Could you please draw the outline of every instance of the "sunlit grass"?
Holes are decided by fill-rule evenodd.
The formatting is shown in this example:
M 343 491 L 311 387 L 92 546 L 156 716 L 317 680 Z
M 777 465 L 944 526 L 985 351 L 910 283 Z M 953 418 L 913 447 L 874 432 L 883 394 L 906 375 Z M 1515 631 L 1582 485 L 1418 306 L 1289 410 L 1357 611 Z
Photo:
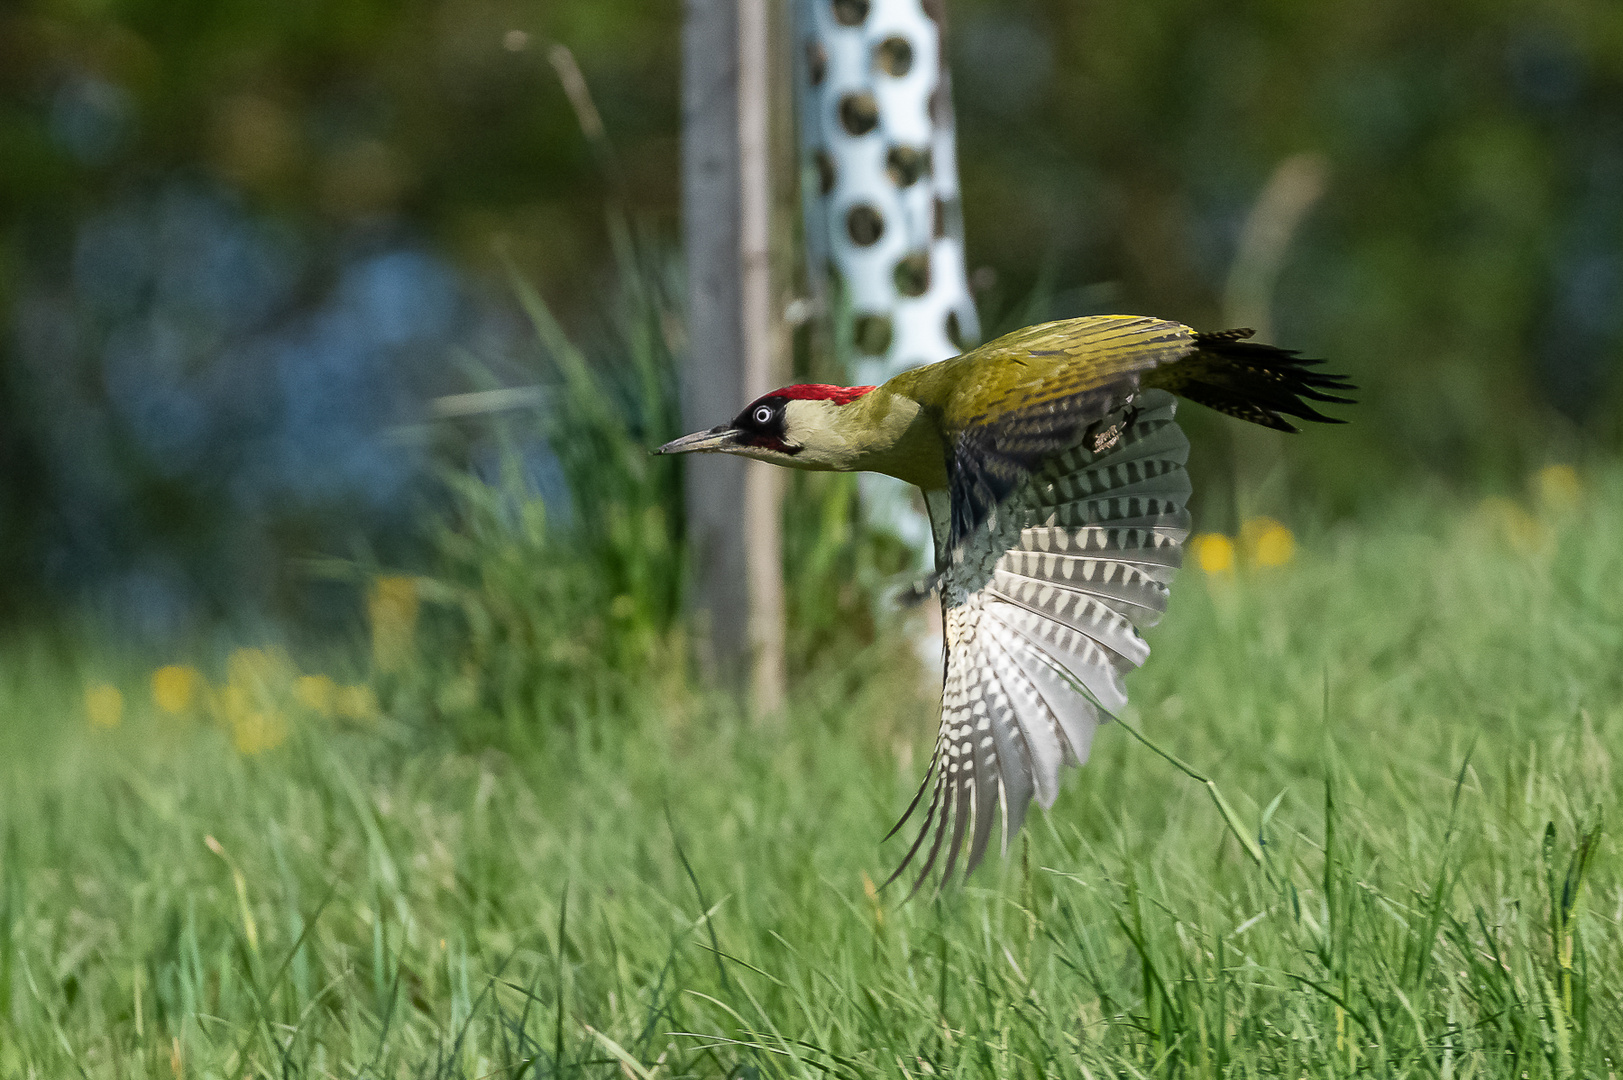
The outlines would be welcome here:
M 92 726 L 100 728 L 116 728 L 122 721 L 124 706 L 122 694 L 116 687 L 106 684 L 97 684 L 86 690 L 85 697 L 85 714 Z
M 1612 754 L 1623 725 L 1623 495 L 1615 476 L 1601 481 L 1531 549 L 1432 497 L 1395 503 L 1374 525 L 1307 535 L 1288 563 L 1208 591 L 1185 580 L 1132 687 L 1135 724 L 1216 779 L 1265 843 L 1258 870 L 1227 836 L 1203 792 L 1117 729 L 1106 729 L 1052 811 L 962 889 L 905 904 L 875 888 L 899 852 L 878 842 L 909 795 L 933 723 L 897 650 L 857 656 L 862 679 L 808 681 L 780 731 L 758 731 L 706 696 L 643 702 L 643 720 L 591 715 L 511 753 L 456 752 L 430 740 L 411 749 L 332 722 L 345 688 L 268 650 L 234 654 L 214 695 L 237 685 L 263 715 L 276 702 L 287 725 L 277 745 L 248 746 L 229 723 L 175 728 L 163 707 L 110 709 L 141 686 L 94 683 L 74 740 L 9 760 L 0 820 L 0 1074 L 41 1076 L 728 1075 L 744 1067 L 793 1075 L 1281 1075 L 1608 1076 L 1623 1023 L 1623 887 L 1605 820 L 1618 817 Z M 0 680 L 8 726 L 59 725 L 68 700 L 35 676 Z

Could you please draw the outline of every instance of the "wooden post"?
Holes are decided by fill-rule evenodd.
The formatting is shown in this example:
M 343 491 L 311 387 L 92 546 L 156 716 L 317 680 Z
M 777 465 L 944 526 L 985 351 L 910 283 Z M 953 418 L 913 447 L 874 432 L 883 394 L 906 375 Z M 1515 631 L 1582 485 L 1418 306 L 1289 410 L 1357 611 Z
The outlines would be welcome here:
M 681 379 L 685 426 L 694 430 L 723 421 L 777 384 L 771 257 L 771 164 L 772 38 L 769 0 L 686 0 L 683 42 L 683 227 L 687 258 L 689 356 Z M 773 466 L 718 455 L 687 463 L 688 534 L 695 559 L 694 608 L 704 653 L 717 674 L 727 680 L 749 679 L 752 705 L 758 718 L 778 711 L 784 695 L 784 617 L 780 505 L 781 479 Z
M 772 171 L 773 37 L 769 0 L 738 0 L 739 54 L 738 79 L 741 204 L 740 225 L 741 320 L 745 375 L 743 399 L 752 400 L 780 386 L 776 347 L 772 245 L 772 212 L 775 200 Z M 785 693 L 785 604 L 782 565 L 781 508 L 782 470 L 762 463 L 749 462 L 745 469 L 744 519 L 749 529 L 748 564 L 752 706 L 758 719 L 780 711 Z

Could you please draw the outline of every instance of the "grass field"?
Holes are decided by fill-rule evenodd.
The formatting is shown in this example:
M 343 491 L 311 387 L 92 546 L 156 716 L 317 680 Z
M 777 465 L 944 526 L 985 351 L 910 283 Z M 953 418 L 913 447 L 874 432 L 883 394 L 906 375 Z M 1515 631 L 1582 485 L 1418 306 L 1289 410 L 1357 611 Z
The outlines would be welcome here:
M 1265 843 L 1261 867 L 1226 830 L 1205 790 L 1114 726 L 1100 732 L 1091 761 L 1001 861 L 936 899 L 873 891 L 901 850 L 878 842 L 912 793 L 933 735 L 931 707 L 890 647 L 873 647 L 798 688 L 794 711 L 773 731 L 741 724 L 725 702 L 693 693 L 652 694 L 502 751 L 457 749 L 407 730 L 296 725 L 284 746 L 244 757 L 215 729 L 159 719 L 138 705 L 144 671 L 115 677 L 131 704 L 116 729 L 89 728 L 82 687 L 105 674 L 17 646 L 0 671 L 0 1074 L 6 1077 L 697 1076 L 1614 1076 L 1623 1043 L 1623 885 L 1612 831 L 1619 809 L 1612 757 L 1623 730 L 1623 475 L 1590 476 L 1576 506 L 1461 503 L 1414 493 L 1368 513 L 1366 524 L 1302 536 L 1290 566 L 1227 577 L 1185 571 L 1146 668 L 1129 679 L 1137 728 L 1211 777 Z

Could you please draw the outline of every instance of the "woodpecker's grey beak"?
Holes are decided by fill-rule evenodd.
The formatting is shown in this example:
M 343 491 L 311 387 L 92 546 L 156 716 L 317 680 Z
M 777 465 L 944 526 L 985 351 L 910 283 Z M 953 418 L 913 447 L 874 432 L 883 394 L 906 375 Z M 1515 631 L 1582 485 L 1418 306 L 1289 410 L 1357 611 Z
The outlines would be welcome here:
M 734 445 L 733 439 L 737 433 L 733 427 L 723 424 L 707 431 L 695 432 L 672 441 L 655 450 L 654 454 L 676 454 L 696 452 L 715 452 L 727 449 Z

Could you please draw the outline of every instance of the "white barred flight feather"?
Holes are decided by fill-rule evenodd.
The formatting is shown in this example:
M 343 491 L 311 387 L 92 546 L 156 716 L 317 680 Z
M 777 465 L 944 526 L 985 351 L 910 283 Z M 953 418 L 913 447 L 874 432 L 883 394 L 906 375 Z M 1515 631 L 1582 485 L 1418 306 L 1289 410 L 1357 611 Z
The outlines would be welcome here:
M 1165 610 L 1169 583 L 1181 560 L 1181 546 L 1188 533 L 1187 440 L 1174 422 L 1175 401 L 1162 390 L 1140 390 L 1110 417 L 1121 427 L 1113 443 L 1097 453 L 1083 443 L 1055 454 L 1026 476 L 970 533 L 954 544 L 946 507 L 930 499 L 945 621 L 946 663 L 941 726 L 930 767 L 898 830 L 931 792 L 920 831 L 892 878 L 900 875 L 923 850 L 924 860 L 913 889 L 923 885 L 945 851 L 941 881 L 950 880 L 969 832 L 964 873 L 973 872 L 989 846 L 995 806 L 1001 809 L 1003 851 L 1019 829 L 1033 797 L 1046 809 L 1058 795 L 1061 766 L 1085 762 L 1096 727 L 1127 703 L 1122 676 L 1144 663 L 1150 651 L 1139 630 L 1153 625 Z

